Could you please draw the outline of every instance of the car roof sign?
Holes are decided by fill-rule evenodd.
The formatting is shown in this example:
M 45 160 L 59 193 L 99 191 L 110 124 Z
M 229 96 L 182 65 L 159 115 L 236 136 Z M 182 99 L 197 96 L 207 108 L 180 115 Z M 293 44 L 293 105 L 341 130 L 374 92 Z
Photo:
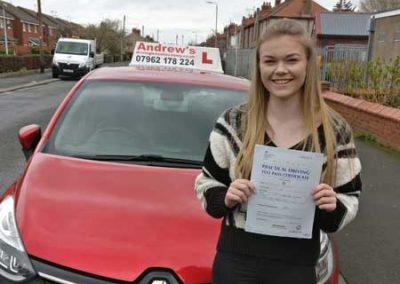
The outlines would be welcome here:
M 169 45 L 158 43 L 137 41 L 136 43 L 134 52 L 130 64 L 131 66 L 160 67 L 160 68 L 194 70 L 205 71 L 217 73 L 223 73 L 220 56 L 219 49 L 217 48 L 193 46 L 187 46 Z

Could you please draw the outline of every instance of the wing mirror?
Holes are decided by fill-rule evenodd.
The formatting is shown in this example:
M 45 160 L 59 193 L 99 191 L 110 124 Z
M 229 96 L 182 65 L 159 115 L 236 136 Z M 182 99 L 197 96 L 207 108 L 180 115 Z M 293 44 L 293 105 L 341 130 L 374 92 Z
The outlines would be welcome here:
M 33 124 L 24 127 L 20 129 L 18 135 L 19 141 L 22 147 L 22 150 L 27 161 L 29 159 L 36 147 L 41 137 L 41 129 L 39 125 Z
M 95 55 L 95 54 L 92 50 L 89 54 L 89 57 L 93 58 Z

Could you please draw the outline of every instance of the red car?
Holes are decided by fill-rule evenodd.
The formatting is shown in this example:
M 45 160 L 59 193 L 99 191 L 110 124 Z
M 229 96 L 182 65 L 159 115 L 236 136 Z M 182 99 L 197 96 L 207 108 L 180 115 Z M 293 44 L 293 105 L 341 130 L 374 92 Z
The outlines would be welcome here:
M 141 283 L 145 284 L 210 283 L 211 268 L 221 221 L 209 217 L 203 210 L 194 193 L 194 180 L 200 171 L 210 132 L 218 115 L 224 110 L 245 100 L 249 84 L 247 80 L 210 72 L 141 70 L 135 67 L 98 68 L 79 81 L 61 104 L 43 134 L 38 125 L 29 125 L 20 130 L 19 139 L 28 162 L 22 175 L 3 195 L 0 207 L 0 283 Z M 337 266 L 332 244 L 326 235 L 322 234 L 320 260 L 316 268 L 320 283 L 337 283 Z

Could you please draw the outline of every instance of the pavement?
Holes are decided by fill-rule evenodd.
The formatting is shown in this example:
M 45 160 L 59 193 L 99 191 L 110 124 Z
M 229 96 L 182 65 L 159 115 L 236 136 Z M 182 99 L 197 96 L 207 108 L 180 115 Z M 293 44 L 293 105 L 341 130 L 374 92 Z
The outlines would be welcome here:
M 19 76 L 35 74 L 40 73 L 40 70 L 38 69 L 34 69 L 30 70 L 27 70 L 11 72 L 4 72 L 0 73 L 0 79 L 2 78 L 15 77 L 19 77 Z M 49 72 L 52 70 L 46 67 L 45 72 Z
M 59 81 L 59 79 L 48 79 L 49 75 L 51 78 L 51 70 L 49 69 L 39 75 L 35 74 L 38 72 L 29 72 L 23 73 L 17 72 L 9 74 L 0 74 L 0 94 L 9 92 L 21 89 L 47 84 L 54 82 Z M 338 284 L 348 284 L 340 274 Z M 8 80 L 4 80 L 5 77 Z
M 34 72 L 30 71 L 24 72 L 0 73 L 0 94 L 9 92 L 25 88 L 29 88 L 34 86 L 46 84 L 54 82 L 60 79 L 53 79 L 51 73 L 51 69 L 46 69 L 44 73 L 39 73 L 38 71 Z
M 49 80 L 33 81 L 29 82 L 31 83 L 27 83 L 20 85 L 7 88 L 0 89 L 0 94 L 9 92 L 25 88 L 28 88 L 40 85 L 42 85 L 54 82 L 60 80 L 58 79 L 47 79 Z

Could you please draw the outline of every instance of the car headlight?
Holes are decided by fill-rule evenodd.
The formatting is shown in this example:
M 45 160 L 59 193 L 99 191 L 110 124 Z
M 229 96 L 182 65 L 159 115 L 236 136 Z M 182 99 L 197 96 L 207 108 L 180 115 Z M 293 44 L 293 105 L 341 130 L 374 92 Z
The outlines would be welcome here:
M 59 67 L 59 63 L 55 61 L 53 61 L 53 65 L 56 65 L 54 66 Z
M 327 282 L 331 275 L 333 270 L 333 261 L 334 263 L 333 255 L 332 246 L 330 241 L 326 233 L 322 232 L 321 233 L 320 237 L 321 249 L 320 256 L 317 263 L 316 268 L 316 272 L 317 284 L 322 284 Z
M 79 64 L 79 68 L 81 68 L 85 67 L 89 68 L 90 64 L 86 62 L 83 62 Z
M 9 280 L 16 282 L 21 282 L 34 277 L 36 274 L 25 251 L 25 250 L 19 235 L 15 219 L 14 204 L 14 198 L 10 195 L 0 203 L 0 275 Z

